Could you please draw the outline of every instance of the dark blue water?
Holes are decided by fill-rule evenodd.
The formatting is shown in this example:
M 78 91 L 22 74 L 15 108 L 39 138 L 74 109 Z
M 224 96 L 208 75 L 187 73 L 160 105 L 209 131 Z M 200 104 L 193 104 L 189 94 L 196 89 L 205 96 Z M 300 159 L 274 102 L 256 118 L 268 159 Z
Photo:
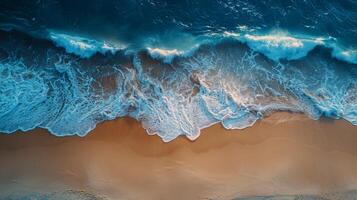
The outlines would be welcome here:
M 338 119 L 345 119 L 357 126 L 357 1 L 217 1 L 212 0 L 190 1 L 44 1 L 18 1 L 2 0 L 0 4 L 0 132 L 11 133 L 17 130 L 28 130 L 38 127 L 46 128 L 56 135 L 85 135 L 100 122 L 126 116 L 134 117 L 143 123 L 149 134 L 158 134 L 165 141 L 169 141 L 183 134 L 192 139 L 197 138 L 201 129 L 216 123 L 221 123 L 228 129 L 245 128 L 251 126 L 258 120 L 274 112 L 283 111 L 303 113 L 314 119 L 318 119 L 323 116 Z

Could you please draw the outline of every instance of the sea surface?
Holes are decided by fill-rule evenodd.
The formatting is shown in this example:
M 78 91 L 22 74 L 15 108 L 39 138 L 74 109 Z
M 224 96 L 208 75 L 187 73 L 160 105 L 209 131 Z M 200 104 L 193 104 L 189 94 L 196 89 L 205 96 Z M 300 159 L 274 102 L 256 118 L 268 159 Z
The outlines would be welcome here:
M 316 120 L 320 118 L 344 119 L 357 126 L 357 1 L 353 0 L 258 0 L 176 0 L 118 0 L 97 1 L 91 0 L 1 0 L 0 5 L 0 132 L 11 134 L 18 130 L 27 131 L 38 127 L 46 129 L 56 136 L 78 135 L 85 136 L 100 122 L 126 116 L 134 118 L 141 122 L 149 134 L 158 134 L 166 143 L 183 134 L 193 141 L 199 136 L 201 129 L 220 122 L 226 129 L 241 129 L 253 126 L 255 122 L 273 113 L 282 111 L 302 113 Z

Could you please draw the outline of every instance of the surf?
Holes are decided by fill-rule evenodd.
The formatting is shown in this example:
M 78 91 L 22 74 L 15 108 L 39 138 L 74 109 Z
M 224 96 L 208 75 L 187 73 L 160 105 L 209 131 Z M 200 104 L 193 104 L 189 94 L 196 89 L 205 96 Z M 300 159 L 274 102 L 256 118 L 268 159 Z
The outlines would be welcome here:
M 355 63 L 335 58 L 333 48 L 327 47 L 327 40 L 305 39 L 289 36 L 281 37 L 277 39 L 272 36 L 254 36 L 243 34 L 226 35 L 203 40 L 201 44 L 186 51 L 148 47 L 138 50 L 119 48 L 114 51 L 97 51 L 96 47 L 103 47 L 104 41 L 96 42 L 77 35 L 62 37 L 70 40 L 81 38 L 80 42 L 96 45 L 95 51 L 90 51 L 90 56 L 83 56 L 83 49 L 69 48 L 50 38 L 39 38 L 23 33 L 2 31 L 1 36 L 6 39 L 0 46 L 0 89 L 1 119 L 0 131 L 9 134 L 19 130 L 26 131 L 39 127 L 47 129 L 56 136 L 78 135 L 85 136 L 100 122 L 126 116 L 134 118 L 141 122 L 149 134 L 158 134 L 166 143 L 181 135 L 193 140 L 199 137 L 201 129 L 220 123 L 227 129 L 243 129 L 252 126 L 259 120 L 275 112 L 285 111 L 303 113 L 313 119 L 324 117 L 344 119 L 357 126 L 357 102 L 355 96 L 357 89 L 357 69 Z M 281 52 L 279 56 L 272 58 L 269 52 Z M 18 49 L 11 48 L 15 43 Z

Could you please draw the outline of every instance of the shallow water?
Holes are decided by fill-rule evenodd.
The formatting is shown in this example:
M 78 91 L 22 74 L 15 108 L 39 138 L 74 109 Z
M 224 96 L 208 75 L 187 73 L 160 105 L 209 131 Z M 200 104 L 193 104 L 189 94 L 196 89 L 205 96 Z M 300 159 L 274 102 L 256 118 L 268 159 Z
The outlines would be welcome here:
M 221 122 L 226 129 L 242 129 L 253 125 L 256 121 L 277 111 L 287 111 L 303 113 L 315 120 L 323 116 L 335 119 L 345 119 L 353 124 L 357 124 L 357 33 L 357 6 L 355 1 L 332 1 L 322 3 L 318 1 L 158 1 L 107 1 L 103 2 L 63 1 L 24 1 L 20 2 L 4 1 L 0 2 L 0 34 L 1 38 L 0 49 L 0 132 L 12 133 L 17 130 L 28 130 L 38 127 L 45 128 L 57 136 L 72 135 L 85 135 L 100 122 L 126 116 L 140 120 L 150 134 L 157 134 L 165 141 L 170 141 L 182 134 L 193 140 L 198 137 L 201 129 Z

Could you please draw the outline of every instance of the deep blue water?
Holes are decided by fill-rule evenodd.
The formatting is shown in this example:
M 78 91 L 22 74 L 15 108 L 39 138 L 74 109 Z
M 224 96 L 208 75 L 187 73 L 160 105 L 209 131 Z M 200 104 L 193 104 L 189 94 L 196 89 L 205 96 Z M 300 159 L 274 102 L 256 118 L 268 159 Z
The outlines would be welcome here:
M 143 123 L 149 134 L 157 134 L 165 141 L 169 141 L 183 134 L 192 139 L 197 138 L 202 128 L 218 123 L 229 129 L 250 127 L 257 121 L 274 112 L 283 111 L 303 113 L 316 120 L 323 116 L 338 119 L 344 119 L 357 126 L 357 1 L 245 1 L 216 0 L 180 1 L 129 0 L 125 1 L 19 1 L 1 0 L 0 5 L 0 132 L 9 133 L 41 127 L 58 136 L 71 135 L 85 135 L 100 122 L 126 116 L 134 117 Z

